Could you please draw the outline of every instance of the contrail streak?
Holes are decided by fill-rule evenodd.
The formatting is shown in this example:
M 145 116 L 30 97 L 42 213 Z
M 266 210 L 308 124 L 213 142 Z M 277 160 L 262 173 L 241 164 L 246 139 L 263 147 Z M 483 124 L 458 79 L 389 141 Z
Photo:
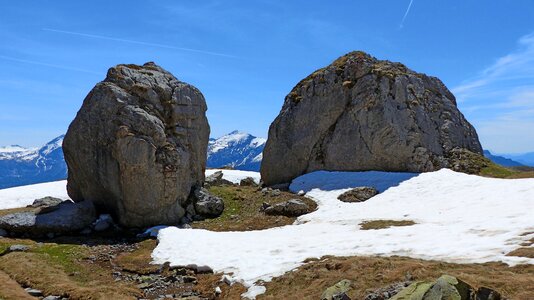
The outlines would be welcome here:
M 204 54 L 224 57 L 233 58 L 238 58 L 235 56 L 226 54 L 196 49 L 182 47 L 178 47 L 169 45 L 139 41 L 112 37 L 90 34 L 69 31 L 61 30 L 46 28 L 42 28 L 42 30 L 51 32 L 60 33 L 85 37 L 97 39 L 113 41 L 134 44 L 148 46 L 170 49 L 177 50 L 186 51 Z
M 59 69 L 73 71 L 88 73 L 92 74 L 101 75 L 101 73 L 96 72 L 88 70 L 59 65 L 36 61 L 21 59 L 13 57 L 6 56 L 0 55 L 0 59 L 17 62 L 36 65 L 44 66 Z
M 413 0 L 410 0 L 409 4 L 405 13 L 402 19 L 400 26 L 400 28 L 403 28 L 405 20 L 407 17 L 410 11 L 411 7 L 413 3 Z

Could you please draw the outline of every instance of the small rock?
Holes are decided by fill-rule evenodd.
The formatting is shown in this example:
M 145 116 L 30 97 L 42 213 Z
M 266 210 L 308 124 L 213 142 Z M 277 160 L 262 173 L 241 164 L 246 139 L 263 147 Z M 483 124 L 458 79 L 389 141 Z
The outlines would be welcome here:
M 254 178 L 250 177 L 246 177 L 240 181 L 240 186 L 253 186 L 251 187 L 257 186 L 256 182 L 255 182 Z
M 227 180 L 223 179 L 223 172 L 221 171 L 216 171 L 216 172 L 206 177 L 204 182 L 206 186 L 212 186 L 229 185 L 233 185 L 233 183 Z
M 264 213 L 268 215 L 280 215 L 290 217 L 296 217 L 311 212 L 310 207 L 305 203 L 299 199 L 292 199 L 287 201 L 270 206 L 264 209 Z
M 0 229 L 0 237 L 4 237 L 8 236 L 8 232 L 5 230 L 1 228 Z
M 378 190 L 372 187 L 357 187 L 342 194 L 338 196 L 338 200 L 345 202 L 363 202 L 378 194 Z
M 300 190 L 297 194 L 297 195 L 302 196 L 304 196 L 306 193 L 302 190 Z
M 43 300 L 61 300 L 62 298 L 61 296 L 57 296 L 52 295 L 48 296 L 42 299 Z
M 26 288 L 25 291 L 30 295 L 35 297 L 39 297 L 43 296 L 43 295 L 42 291 L 35 289 L 30 288 Z
M 224 207 L 224 203 L 222 199 L 218 197 L 211 195 L 206 189 L 202 188 L 195 190 L 192 194 L 193 199 L 192 199 L 195 204 L 195 209 L 196 213 L 202 216 L 207 217 L 217 217 L 223 213 Z
M 23 245 L 16 244 L 18 245 L 14 245 L 10 246 L 8 251 L 11 252 L 24 252 L 29 250 L 30 249 L 29 246 Z
M 281 191 L 279 189 L 275 189 L 271 191 L 270 194 L 271 197 L 276 197 L 281 195 Z
M 215 289 L 215 295 L 217 295 L 217 296 L 221 294 L 222 292 L 221 288 L 217 286 Z
M 46 234 L 47 238 L 51 239 L 55 237 L 54 233 L 50 232 Z
M 334 285 L 326 289 L 321 296 L 321 300 L 343 300 L 350 299 L 345 293 L 349 291 L 351 287 L 352 282 L 348 280 L 345 279 L 340 281 Z M 342 297 L 347 297 L 345 298 Z

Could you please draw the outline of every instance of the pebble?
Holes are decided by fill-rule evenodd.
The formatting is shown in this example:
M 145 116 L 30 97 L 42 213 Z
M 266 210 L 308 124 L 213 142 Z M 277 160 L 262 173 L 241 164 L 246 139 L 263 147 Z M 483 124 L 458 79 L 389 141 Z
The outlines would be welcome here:
M 59 296 L 54 296 L 50 295 L 52 296 L 48 296 L 42 299 L 43 300 L 59 300 L 63 299 Z
M 35 289 L 30 288 L 26 288 L 25 290 L 28 294 L 32 296 L 37 297 L 43 296 L 43 295 L 42 291 Z

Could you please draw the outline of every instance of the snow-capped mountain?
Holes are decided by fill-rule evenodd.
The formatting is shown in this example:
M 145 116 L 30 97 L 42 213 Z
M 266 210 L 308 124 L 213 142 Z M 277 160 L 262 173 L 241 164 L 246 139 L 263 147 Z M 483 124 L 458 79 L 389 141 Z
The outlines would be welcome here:
M 4 188 L 65 179 L 67 175 L 67 168 L 64 159 L 62 149 L 62 143 L 64 135 L 61 135 L 40 148 L 26 148 L 16 145 L 5 147 L 0 147 L 0 189 Z
M 262 152 L 265 145 L 266 139 L 256 137 L 244 132 L 238 131 L 234 131 L 217 139 L 210 138 L 208 146 L 207 161 L 207 167 L 210 168 L 231 167 L 235 169 L 242 170 L 257 171 L 259 170 L 262 158 Z

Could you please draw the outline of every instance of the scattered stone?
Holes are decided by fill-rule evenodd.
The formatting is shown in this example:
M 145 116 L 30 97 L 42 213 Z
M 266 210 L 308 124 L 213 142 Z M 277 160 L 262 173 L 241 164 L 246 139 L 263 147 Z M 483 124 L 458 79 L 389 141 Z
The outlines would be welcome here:
M 8 252 L 24 252 L 29 250 L 30 248 L 29 246 L 25 245 L 15 244 L 17 245 L 12 245 L 8 248 Z
M 274 189 L 270 191 L 270 196 L 272 197 L 276 197 L 281 195 L 281 191 L 278 189 Z
M 438 78 L 415 72 L 401 64 L 377 59 L 363 52 L 350 52 L 337 59 L 330 65 L 315 72 L 299 82 L 286 97 L 280 113 L 270 127 L 261 165 L 261 176 L 267 186 L 287 182 L 303 174 L 319 170 L 342 171 L 356 171 L 373 170 L 403 172 L 427 172 L 449 167 L 448 153 L 456 148 L 465 149 L 482 157 L 482 149 L 476 131 L 458 109 L 455 97 Z
M 227 180 L 223 179 L 223 175 L 224 175 L 222 171 L 216 171 L 216 172 L 210 175 L 205 178 L 205 187 L 214 186 L 229 185 L 233 185 L 233 183 Z
M 99 217 L 93 224 L 93 229 L 97 232 L 101 232 L 107 230 L 113 225 L 113 221 L 112 217 L 108 214 L 103 214 L 99 216 Z
M 42 291 L 36 289 L 30 288 L 26 288 L 25 291 L 30 295 L 35 297 L 39 297 L 43 296 L 43 295 Z
M 222 199 L 218 197 L 211 195 L 205 188 L 201 188 L 194 191 L 193 195 L 194 199 L 193 202 L 195 203 L 194 208 L 196 213 L 204 217 L 209 217 L 211 218 L 220 216 L 224 210 L 224 203 Z
M 222 292 L 221 288 L 217 286 L 215 289 L 215 295 L 218 296 L 222 293 Z
M 350 299 L 346 294 L 351 288 L 351 286 L 352 282 L 348 280 L 345 279 L 340 281 L 334 285 L 328 288 L 323 292 L 321 296 L 321 300 L 328 300 L 341 299 L 345 300 L 346 299 Z
M 50 232 L 46 234 L 47 238 L 51 239 L 55 237 L 55 234 L 51 232 Z
M 9 233 L 5 230 L 1 228 L 0 229 L 0 238 L 3 237 L 5 237 L 9 235 Z
M 302 190 L 301 190 L 296 194 L 299 196 L 304 196 L 306 193 Z
M 17 212 L 0 216 L 0 228 L 7 230 L 13 233 L 31 235 L 39 235 L 43 236 L 49 233 L 60 234 L 78 232 L 91 224 L 95 219 L 95 209 L 92 203 L 88 201 L 83 201 L 78 203 L 74 203 L 70 201 L 64 201 L 58 205 L 57 209 L 53 211 L 45 213 L 41 213 L 33 211 L 29 211 Z
M 250 177 L 246 177 L 240 181 L 240 186 L 250 186 L 255 187 L 253 186 L 258 186 L 254 179 L 255 178 Z
M 352 189 L 338 196 L 338 200 L 345 202 L 363 202 L 373 197 L 379 193 L 378 190 L 373 187 L 359 187 Z
M 311 208 L 305 203 L 299 199 L 292 199 L 287 201 L 270 206 L 264 209 L 264 213 L 268 215 L 280 215 L 290 217 L 297 217 L 311 212 Z
M 52 295 L 48 296 L 42 299 L 45 300 L 61 300 L 62 298 L 61 296 L 57 296 Z
M 207 148 L 210 129 L 205 113 L 207 109 L 205 99 L 198 89 L 177 79 L 170 73 L 150 61 L 143 65 L 118 65 L 109 69 L 105 80 L 97 84 L 86 97 L 81 108 L 70 125 L 63 142 L 63 150 L 68 169 L 68 179 L 67 190 L 70 198 L 77 202 L 85 200 L 94 202 L 98 208 L 117 217 L 117 222 L 124 227 L 147 227 L 164 224 L 178 224 L 183 217 L 191 191 L 203 185 Z

